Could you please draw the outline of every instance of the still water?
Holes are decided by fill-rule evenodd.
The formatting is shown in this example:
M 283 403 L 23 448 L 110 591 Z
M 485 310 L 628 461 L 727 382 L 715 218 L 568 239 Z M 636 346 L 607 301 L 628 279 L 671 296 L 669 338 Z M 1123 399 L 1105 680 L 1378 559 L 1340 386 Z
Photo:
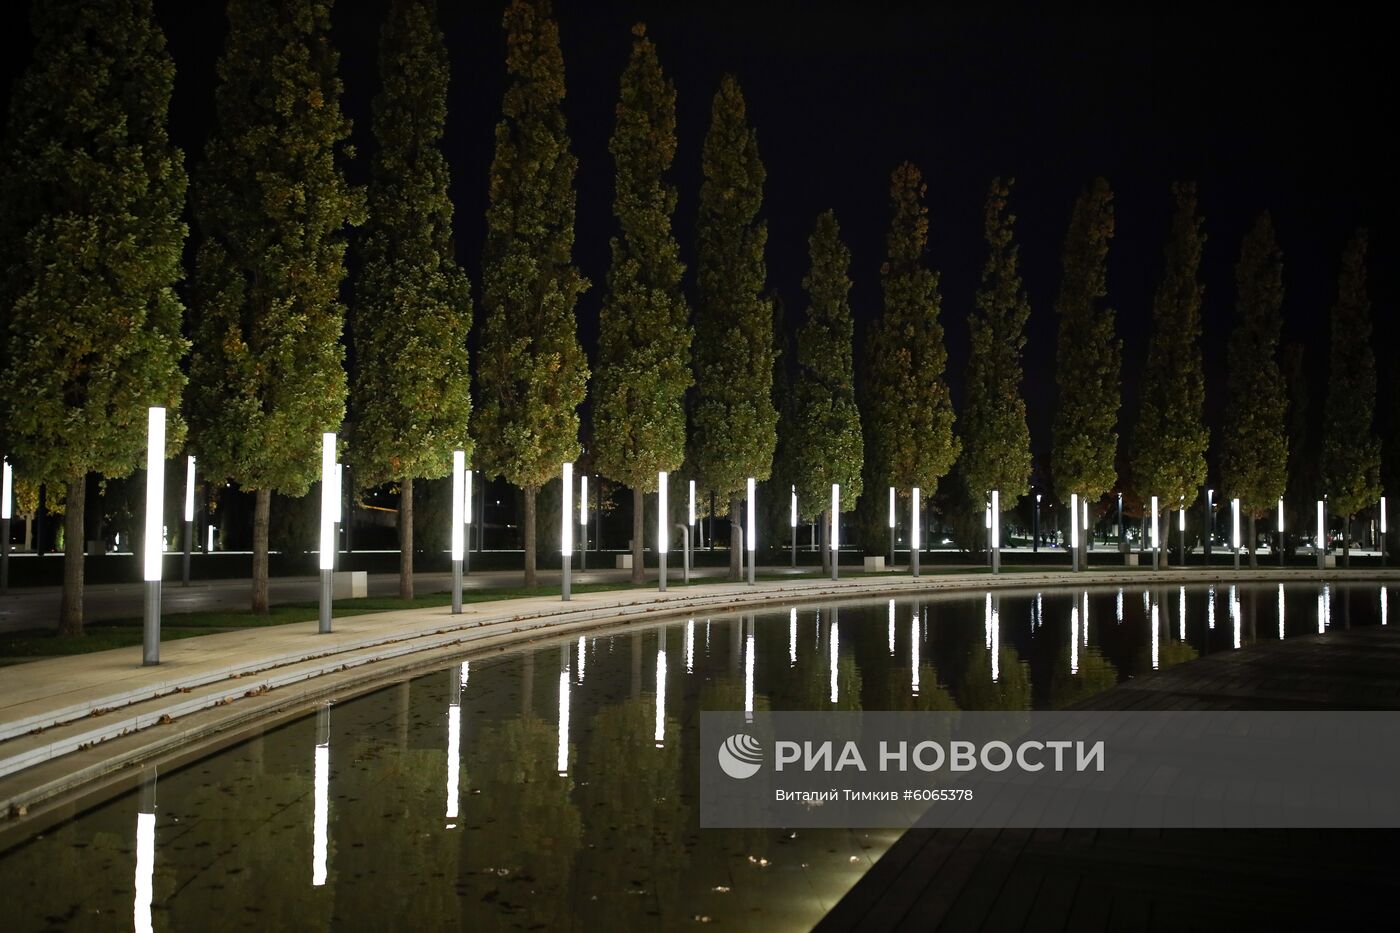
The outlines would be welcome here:
M 1037 709 L 1069 706 L 1137 675 L 1252 643 L 1388 622 L 1388 591 L 1377 586 L 1227 586 L 1032 592 L 838 604 L 692 619 L 551 642 L 457 661 L 449 667 L 327 706 L 169 773 L 148 772 L 142 785 L 0 855 L 0 894 L 6 930 L 53 929 L 651 929 L 712 923 L 767 931 L 810 928 L 897 838 L 894 831 L 699 830 L 697 814 L 698 714 L 701 709 Z

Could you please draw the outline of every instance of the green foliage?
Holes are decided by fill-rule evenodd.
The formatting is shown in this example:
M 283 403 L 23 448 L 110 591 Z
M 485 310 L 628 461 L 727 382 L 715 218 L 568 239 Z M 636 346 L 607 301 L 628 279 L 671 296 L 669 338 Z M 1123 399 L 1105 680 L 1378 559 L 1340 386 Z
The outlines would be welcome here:
M 4 157 L 0 245 L 5 264 L 0 296 L 0 443 L 19 475 L 32 484 L 49 483 L 50 504 L 59 504 L 63 494 L 55 484 L 93 472 L 123 477 L 145 461 L 147 407 L 167 406 L 167 449 L 179 450 L 186 430 L 177 407 L 185 380 L 177 364 L 189 345 L 181 336 L 182 305 L 175 291 L 187 229 L 181 218 L 187 184 L 182 153 L 168 142 L 166 124 L 175 71 L 149 0 L 57 0 L 33 5 L 34 57 L 13 92 Z
M 1025 403 L 1020 390 L 1023 377 L 1022 354 L 1030 308 L 1018 268 L 1018 248 L 1013 241 L 1015 215 L 1007 213 L 1007 203 L 1014 180 L 997 179 L 992 182 L 985 207 L 985 236 L 990 248 L 976 300 L 976 311 L 970 318 L 971 351 L 967 371 L 967 402 L 964 417 L 964 444 L 960 464 L 969 497 L 980 505 L 987 490 L 999 490 L 1002 507 L 1008 510 L 1029 490 L 1031 455 Z
M 1120 400 L 1121 341 L 1115 336 L 1114 311 L 1103 303 L 1107 293 L 1107 257 L 1114 230 L 1113 196 L 1107 181 L 1099 177 L 1075 201 L 1063 250 L 1063 273 L 1056 308 L 1059 319 L 1056 362 L 1058 401 L 1054 420 L 1051 472 L 1058 497 L 1067 503 L 1073 493 L 1095 501 L 1116 483 L 1117 424 Z
M 1337 300 L 1332 309 L 1330 362 L 1323 435 L 1323 481 L 1333 515 L 1349 516 L 1377 502 L 1380 494 L 1380 443 L 1374 431 L 1374 412 L 1377 390 L 1376 360 L 1370 344 L 1372 329 L 1366 279 L 1367 231 L 1358 230 L 1343 253 Z
M 948 359 L 939 318 L 938 274 L 924 266 L 928 227 L 925 186 L 919 169 L 907 161 L 893 171 L 891 185 L 893 216 L 887 239 L 888 257 L 880 269 L 885 311 L 873 334 L 869 346 L 867 423 L 873 476 L 904 491 L 919 485 L 924 496 L 931 496 L 960 453 L 961 444 L 953 432 L 955 417 L 944 375 Z
M 577 410 L 587 391 L 588 367 L 575 333 L 574 304 L 589 283 L 571 263 L 574 236 L 576 159 L 569 149 L 562 104 L 565 94 L 564 70 L 557 25 L 550 17 L 549 0 L 512 0 L 505 14 L 509 84 L 503 99 L 503 116 L 495 131 L 495 153 L 490 172 L 487 236 L 483 256 L 483 302 L 486 315 L 481 336 L 474 428 L 479 462 L 486 471 L 527 489 L 536 489 L 560 474 L 561 465 L 579 457 Z
M 675 87 L 663 76 L 653 43 L 645 37 L 645 26 L 637 25 L 630 61 L 622 76 L 616 126 L 610 145 L 616 168 L 614 208 L 623 236 L 612 240 L 613 261 L 608 276 L 608 294 L 601 313 L 597 371 L 594 386 L 594 450 L 598 471 L 637 490 L 655 491 L 658 470 L 675 471 L 685 458 L 685 393 L 693 382 L 688 364 L 692 339 L 688 308 L 680 286 L 684 269 L 670 221 L 676 205 L 676 189 L 665 178 L 676 153 Z
M 194 275 L 197 314 L 187 403 L 196 449 L 204 475 L 235 478 L 245 490 L 276 490 L 291 496 L 303 495 L 319 473 L 321 432 L 338 428 L 343 417 L 346 390 L 341 339 L 344 311 L 337 295 L 345 272 L 346 227 L 363 221 L 363 193 L 345 183 L 336 155 L 353 156 L 346 143 L 352 127 L 339 108 L 338 54 L 329 41 L 331 0 L 228 0 L 229 31 L 215 94 L 217 124 L 196 177 L 195 215 L 202 236 Z
M 1312 424 L 1311 402 L 1308 384 L 1309 376 L 1305 364 L 1304 346 L 1297 342 L 1291 342 L 1283 348 L 1281 356 L 1281 373 L 1288 390 L 1287 439 L 1292 449 L 1299 452 L 1316 450 L 1315 428 Z M 1299 530 L 1313 523 L 1315 501 L 1322 497 L 1319 459 L 1315 454 L 1289 457 L 1285 501 L 1287 513 L 1287 528 Z
M 1136 491 L 1144 501 L 1156 494 L 1165 506 L 1183 497 L 1192 502 L 1207 476 L 1205 456 L 1210 434 L 1203 422 L 1204 378 L 1200 344 L 1202 287 L 1198 275 L 1205 238 L 1196 209 L 1195 184 L 1179 183 L 1172 186 L 1175 203 L 1170 237 L 1165 252 L 1165 270 L 1153 301 L 1153 325 L 1141 393 L 1141 404 L 1132 453 L 1132 471 Z
M 691 417 L 689 458 L 702 485 L 723 497 L 742 491 L 748 477 L 769 478 L 776 444 L 777 413 L 772 401 L 773 339 L 772 307 L 764 297 L 766 224 L 758 219 L 765 176 L 754 130 L 747 125 L 744 98 L 735 77 L 726 74 L 713 101 L 710 126 L 704 141 L 702 164 L 703 179 L 699 195 L 696 340 L 694 358 L 696 389 Z
M 1288 472 L 1288 439 L 1285 433 L 1288 401 L 1277 354 L 1282 327 L 1283 275 L 1282 254 L 1276 242 L 1271 216 L 1265 211 L 1244 240 L 1236 272 L 1238 322 L 1229 343 L 1226 417 L 1221 464 L 1222 482 L 1227 496 L 1240 498 L 1243 512 L 1259 517 L 1271 513 L 1286 487 Z
M 381 89 L 373 104 L 373 130 L 378 143 L 368 194 L 368 219 L 360 249 L 363 270 L 356 283 L 350 326 L 355 365 L 351 396 L 351 440 L 346 453 L 358 483 L 371 487 L 394 479 L 439 477 L 450 473 L 453 449 L 471 450 L 466 430 L 471 411 L 467 343 L 471 320 L 471 299 L 468 278 L 454 260 L 452 246 L 452 204 L 448 196 L 449 169 L 441 150 L 445 122 L 449 64 L 434 0 L 394 0 L 380 40 Z
M 854 392 L 853 323 L 848 297 L 851 286 L 849 275 L 851 252 L 841 240 L 839 227 L 832 210 L 820 214 L 809 242 L 811 267 L 802 284 L 809 297 L 808 315 L 798 334 L 798 380 L 794 393 L 790 465 L 796 483 L 801 520 L 810 522 L 830 508 L 830 484 L 839 482 L 842 512 L 853 508 L 862 491 L 863 441 L 861 423 Z

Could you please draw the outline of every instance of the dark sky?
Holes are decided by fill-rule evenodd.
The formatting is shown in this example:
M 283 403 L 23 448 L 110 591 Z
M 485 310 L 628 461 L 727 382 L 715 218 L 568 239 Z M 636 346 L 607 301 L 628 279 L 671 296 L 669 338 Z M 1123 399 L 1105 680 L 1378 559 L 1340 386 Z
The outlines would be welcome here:
M 612 163 L 607 148 L 620 74 L 629 52 L 631 23 L 645 20 L 679 96 L 678 237 L 690 263 L 701 147 L 712 96 L 724 71 L 735 72 L 744 90 L 768 174 L 769 280 L 794 316 L 802 309 L 807 237 L 817 212 L 834 207 L 852 249 L 858 335 L 877 315 L 890 170 L 905 158 L 920 165 L 929 184 L 931 267 L 940 270 L 954 400 L 960 401 L 970 308 L 984 257 L 980 216 L 988 181 L 996 174 L 1016 176 L 1012 199 L 1031 306 L 1026 386 L 1036 453 L 1048 450 L 1053 399 L 1054 313 L 1062 238 L 1075 193 L 1098 173 L 1108 178 L 1116 194 L 1117 232 L 1110 258 L 1110 295 L 1125 342 L 1123 430 L 1131 430 L 1151 302 L 1167 230 L 1171 180 L 1196 179 L 1207 233 L 1205 319 L 1209 420 L 1218 427 L 1223 400 L 1225 343 L 1233 315 L 1233 269 L 1241 237 L 1262 209 L 1272 209 L 1285 255 L 1287 339 L 1304 340 L 1320 384 L 1325 375 L 1327 324 L 1341 248 L 1356 225 L 1372 227 L 1371 288 L 1379 345 L 1393 346 L 1395 145 L 1387 131 L 1395 108 L 1388 39 L 1378 23 L 1333 9 L 1244 11 L 1223 3 L 1195 12 L 1086 14 L 983 4 L 983 9 L 943 10 L 927 5 L 710 3 L 599 2 L 557 5 L 568 81 L 567 112 L 580 168 L 576 257 L 594 284 L 579 307 L 581 337 L 592 354 L 612 232 Z M 501 2 L 442 3 L 441 12 L 453 66 L 447 148 L 453 171 L 459 257 L 479 285 L 487 172 L 505 78 Z M 210 129 L 214 69 L 226 29 L 221 3 L 156 0 L 178 70 L 171 131 L 193 164 Z M 333 26 L 361 158 L 351 177 L 363 179 L 370 149 L 369 102 L 376 88 L 376 42 L 386 0 L 339 0 Z M 6 31 L 6 68 L 12 80 L 30 58 L 26 23 Z

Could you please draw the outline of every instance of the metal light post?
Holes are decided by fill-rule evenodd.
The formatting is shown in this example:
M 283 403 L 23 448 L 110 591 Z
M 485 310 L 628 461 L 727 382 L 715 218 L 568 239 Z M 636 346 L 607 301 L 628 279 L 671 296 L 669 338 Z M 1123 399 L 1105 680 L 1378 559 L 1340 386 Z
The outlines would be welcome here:
M 1123 494 L 1119 491 L 1116 496 L 1117 500 L 1117 524 L 1118 544 L 1120 553 L 1126 554 L 1128 550 L 1124 524 L 1123 519 Z
M 188 455 L 184 508 L 184 528 L 182 536 L 183 551 L 182 564 L 182 586 L 188 586 L 190 582 L 190 568 L 193 543 L 194 503 L 194 493 L 196 474 L 196 458 Z
M 579 510 L 580 540 L 579 556 L 580 560 L 580 572 L 586 571 L 586 555 L 588 547 L 587 518 L 588 480 L 586 473 L 580 475 Z
M 1211 563 L 1212 540 L 1214 528 L 1213 511 L 1213 489 L 1207 487 L 1204 503 L 1203 528 L 1203 561 L 1207 566 Z
M 667 564 L 669 527 L 667 519 L 668 511 L 668 475 L 666 471 L 658 471 L 657 513 L 657 546 L 659 570 L 658 592 L 667 592 Z
M 755 585 L 756 533 L 756 510 L 755 491 L 756 481 L 754 477 L 748 477 L 746 484 L 747 503 L 746 510 L 747 527 L 746 532 L 746 548 L 749 560 L 748 573 L 748 582 L 750 586 Z
M 991 534 L 990 539 L 992 551 L 992 572 L 998 575 L 1000 571 L 1000 541 L 999 490 L 993 489 L 991 493 Z
M 1179 554 L 1180 564 L 1184 567 L 1186 563 L 1185 539 L 1186 523 L 1186 513 L 1184 501 L 1184 496 L 1182 496 L 1179 503 L 1178 520 Z
M 2 475 L 3 499 L 0 503 L 0 594 L 8 593 L 8 564 L 10 548 L 10 527 L 12 515 L 13 491 L 13 468 L 6 458 L 0 468 Z
M 1038 553 L 1038 549 L 1040 534 L 1040 507 L 1042 495 L 1038 493 L 1035 496 L 1034 516 L 1033 539 L 1033 553 Z
M 562 582 L 561 601 L 571 601 L 571 579 L 573 546 L 572 535 L 572 506 L 573 462 L 563 463 L 562 471 L 561 554 Z
M 792 568 L 796 568 L 797 550 L 796 533 L 798 516 L 797 501 L 797 497 L 794 484 L 791 488 L 790 495 L 790 534 L 791 564 Z
M 1151 515 L 1151 542 L 1153 557 L 1153 570 L 1160 570 L 1159 513 L 1159 500 L 1157 496 L 1152 496 L 1150 501 Z
M 1326 538 L 1326 527 L 1325 500 L 1317 500 L 1317 524 L 1315 550 L 1317 557 L 1317 570 L 1325 570 Z
M 1387 561 L 1387 505 L 1385 496 L 1381 496 L 1379 502 L 1380 553 L 1382 566 L 1385 566 Z
M 1240 499 L 1234 497 L 1231 501 L 1232 515 L 1232 534 L 1231 538 L 1234 555 L 1234 569 L 1238 570 L 1240 566 L 1241 534 L 1240 521 Z
M 1080 570 L 1079 533 L 1079 497 L 1077 493 L 1071 493 L 1070 513 L 1071 521 L 1070 545 L 1072 556 L 1072 571 L 1076 572 Z
M 1081 502 L 1081 507 L 1083 511 L 1082 519 L 1084 532 L 1086 554 L 1085 555 L 1085 563 L 1087 567 L 1087 551 L 1092 550 L 1093 546 L 1093 536 L 1089 519 L 1089 503 L 1086 495 Z
M 152 406 L 148 411 L 148 437 L 144 561 L 143 666 L 159 665 L 161 611 L 161 590 L 163 551 L 163 525 L 166 418 L 166 408 Z
M 465 452 L 461 450 L 453 450 L 453 457 L 451 519 L 451 536 L 452 595 L 451 614 L 460 614 L 462 610 L 462 593 L 465 526 L 464 519 L 465 477 Z
M 896 532 L 896 487 L 890 486 L 888 490 L 888 517 L 889 539 L 889 566 L 893 567 L 895 560 Z
M 695 496 L 696 486 L 695 479 L 690 479 L 689 484 L 688 521 L 688 526 L 691 535 L 692 547 L 696 547 L 700 544 L 695 536 L 696 524 Z
M 332 611 L 334 568 L 334 522 L 336 508 L 334 474 L 336 470 L 336 433 L 326 431 L 323 436 L 320 545 L 319 559 L 320 581 L 319 632 L 323 634 L 332 632 Z
M 839 484 L 833 483 L 831 492 L 829 539 L 831 580 L 836 581 L 839 577 L 839 540 L 839 517 L 840 499 Z
M 1278 556 L 1279 563 L 1281 567 L 1285 564 L 1285 553 L 1284 536 L 1285 532 L 1284 509 L 1284 499 L 1280 497 L 1277 504 L 1277 513 L 1276 532 Z
M 910 565 L 912 578 L 918 579 L 920 572 L 921 532 L 920 523 L 920 487 L 914 486 L 911 492 L 911 517 L 910 528 L 911 532 L 910 551 Z
M 467 468 L 464 473 L 464 489 L 462 522 L 464 529 L 463 571 L 464 576 L 469 573 L 470 565 L 470 556 L 472 548 L 473 500 L 473 471 Z
M 340 531 L 343 518 L 343 506 L 344 498 L 342 494 L 343 485 L 344 465 L 336 461 L 334 468 L 332 485 L 333 489 L 334 512 L 332 522 L 332 570 L 339 570 L 339 551 Z

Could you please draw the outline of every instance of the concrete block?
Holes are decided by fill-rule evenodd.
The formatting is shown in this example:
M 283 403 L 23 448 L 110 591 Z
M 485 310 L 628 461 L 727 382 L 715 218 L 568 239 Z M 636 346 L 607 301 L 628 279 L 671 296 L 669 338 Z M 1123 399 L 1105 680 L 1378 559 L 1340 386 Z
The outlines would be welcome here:
M 868 573 L 876 573 L 885 571 L 885 558 L 883 555 L 875 556 L 867 556 L 864 557 L 864 571 Z
M 358 598 L 364 598 L 368 596 L 367 571 L 341 571 L 333 573 L 333 598 L 337 599 Z

